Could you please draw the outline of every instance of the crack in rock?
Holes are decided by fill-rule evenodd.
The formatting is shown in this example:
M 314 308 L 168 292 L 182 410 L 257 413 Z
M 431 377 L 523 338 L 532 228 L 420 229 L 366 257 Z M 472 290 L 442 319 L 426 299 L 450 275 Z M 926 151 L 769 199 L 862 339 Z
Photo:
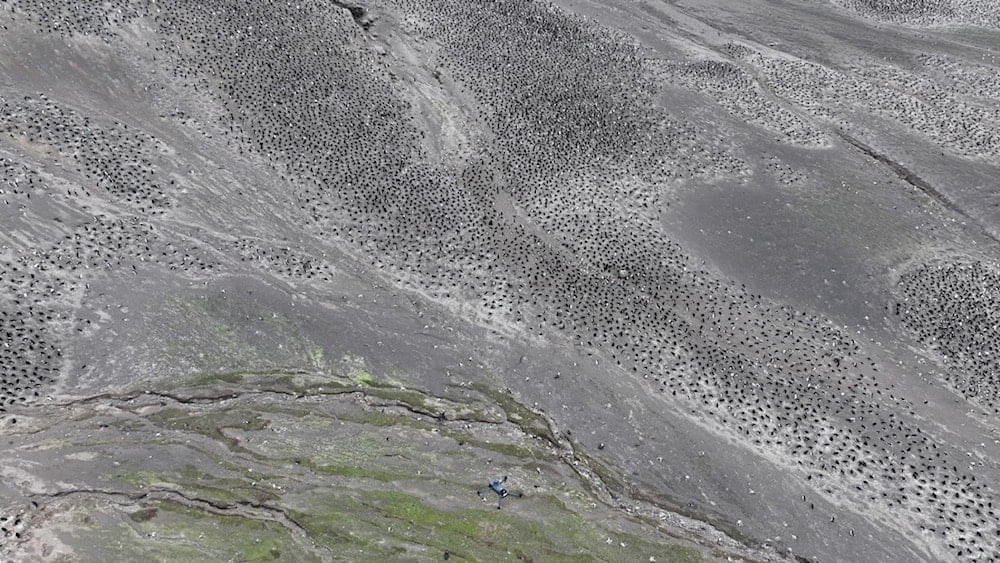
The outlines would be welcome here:
M 35 493 L 27 495 L 38 512 L 43 511 L 49 503 L 44 502 L 79 496 L 102 498 L 119 505 L 124 501 L 131 503 L 153 500 L 163 500 L 173 502 L 189 508 L 193 508 L 214 514 L 244 518 L 259 521 L 271 521 L 280 524 L 293 533 L 306 539 L 308 549 L 324 561 L 331 561 L 330 555 L 326 551 L 316 545 L 307 531 L 299 522 L 289 516 L 283 508 L 264 503 L 247 501 L 238 501 L 230 503 L 221 502 L 190 495 L 178 489 L 154 488 L 144 492 L 128 492 L 98 489 L 68 489 L 47 493 Z M 18 543 L 22 543 L 27 540 L 29 534 L 25 534 Z
M 916 174 L 898 162 L 883 154 L 842 130 L 838 129 L 836 133 L 843 140 L 876 161 L 887 166 L 903 181 L 917 189 L 949 210 L 969 220 L 974 221 L 961 207 Z
M 590 459 L 558 427 L 553 419 L 543 412 L 518 402 L 519 406 L 543 422 L 546 430 L 541 432 L 510 419 L 501 422 L 459 417 L 449 420 L 454 421 L 464 420 L 493 425 L 511 424 L 526 436 L 535 437 L 551 447 L 556 459 L 565 465 L 584 482 L 600 502 L 613 509 L 681 529 L 696 536 L 709 539 L 719 546 L 737 551 L 750 550 L 763 559 L 782 557 L 772 551 L 766 551 L 731 536 L 704 519 L 682 514 L 648 497 L 632 486 L 612 487 L 592 465 Z M 446 420 L 445 413 L 413 405 L 402 400 L 383 397 L 362 387 L 309 394 L 277 389 L 235 390 L 207 395 L 183 395 L 176 392 L 154 391 L 139 391 L 123 394 L 105 393 L 44 405 L 63 408 L 104 402 L 115 403 L 134 401 L 144 397 L 170 401 L 181 404 L 205 406 L 247 397 L 274 395 L 295 398 L 330 396 L 344 397 L 357 396 L 369 407 L 391 407 L 400 409 L 410 416 L 438 421 Z M 48 493 L 35 493 L 28 496 L 36 506 L 39 500 L 81 496 L 92 496 L 121 501 L 166 500 L 217 514 L 275 521 L 309 539 L 310 547 L 324 561 L 330 557 L 314 544 L 305 529 L 287 514 L 283 508 L 265 503 L 249 501 L 221 502 L 189 495 L 178 489 L 155 488 L 142 492 L 127 492 L 96 489 L 70 489 Z M 433 395 L 410 389 L 428 398 Z
M 356 24 L 367 32 L 374 23 L 375 18 L 371 16 L 367 9 L 363 6 L 352 2 L 347 2 L 340 0 L 332 0 L 332 4 L 348 11 Z

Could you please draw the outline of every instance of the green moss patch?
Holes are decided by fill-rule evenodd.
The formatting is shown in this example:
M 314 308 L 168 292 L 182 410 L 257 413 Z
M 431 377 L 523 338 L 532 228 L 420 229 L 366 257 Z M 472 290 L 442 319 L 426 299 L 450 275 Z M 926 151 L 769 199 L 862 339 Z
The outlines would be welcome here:
M 521 510 L 515 508 L 499 511 L 486 504 L 481 508 L 460 508 L 444 510 L 408 493 L 396 491 L 354 491 L 315 500 L 308 510 L 294 513 L 293 517 L 320 544 L 334 550 L 347 548 L 368 558 L 409 556 L 423 558 L 437 558 L 446 551 L 453 557 L 475 560 L 508 561 L 648 561 L 651 555 L 661 561 L 695 562 L 703 560 L 698 550 L 674 543 L 658 543 L 626 533 L 606 529 L 579 516 L 553 497 L 536 497 Z M 527 502 L 522 499 L 511 499 L 510 503 Z
M 556 440 L 547 422 L 543 417 L 527 408 L 510 395 L 502 392 L 480 383 L 473 383 L 470 387 L 487 397 L 503 409 L 509 421 L 520 427 L 525 433 L 556 443 Z
M 230 560 L 250 562 L 293 561 L 318 561 L 317 557 L 298 543 L 289 530 L 277 522 L 256 520 L 235 516 L 214 514 L 166 501 L 159 501 L 153 505 L 157 512 L 157 517 L 144 522 L 134 524 L 138 537 L 131 542 L 121 542 L 120 547 L 122 558 L 115 559 L 136 561 L 143 559 L 185 561 L 223 561 Z
M 195 411 L 178 408 L 165 408 L 148 416 L 148 420 L 161 427 L 173 430 L 198 433 L 236 448 L 238 443 L 224 434 L 222 430 L 226 428 L 240 429 L 246 431 L 263 430 L 267 424 L 257 411 L 246 409 L 226 409 L 207 411 Z

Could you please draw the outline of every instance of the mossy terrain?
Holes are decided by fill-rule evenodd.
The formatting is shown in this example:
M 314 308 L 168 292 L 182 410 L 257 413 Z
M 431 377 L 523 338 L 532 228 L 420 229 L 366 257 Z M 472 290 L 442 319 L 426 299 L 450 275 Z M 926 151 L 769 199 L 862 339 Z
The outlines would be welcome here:
M 479 392 L 502 408 L 509 421 L 519 426 L 525 433 L 539 437 L 555 444 L 556 440 L 549 425 L 543 417 L 527 408 L 510 395 L 477 382 L 469 387 Z
M 348 355 L 343 358 L 341 362 L 341 369 L 354 384 L 367 387 L 372 387 L 391 388 L 398 387 L 397 383 L 379 380 L 371 374 L 366 365 L 363 358 Z
M 151 488 L 182 491 L 186 495 L 219 505 L 234 505 L 240 502 L 260 503 L 275 500 L 279 498 L 275 493 L 255 484 L 250 478 L 222 477 L 207 473 L 189 465 L 178 472 L 161 471 L 156 473 L 147 471 L 119 473 L 104 476 L 105 481 L 118 481 L 132 484 L 147 490 Z
M 125 537 L 132 536 L 132 541 L 116 541 L 109 537 L 103 547 L 114 560 L 125 561 L 240 561 L 250 563 L 278 561 L 321 561 L 320 557 L 310 549 L 302 547 L 292 531 L 279 523 L 211 513 L 167 501 L 156 501 L 139 511 L 133 512 L 128 521 L 121 524 L 117 530 Z
M 106 502 L 71 509 L 86 515 L 88 536 L 79 525 L 53 520 L 53 533 L 76 554 L 96 553 L 116 560 L 251 561 L 349 560 L 354 561 L 429 560 L 511 561 L 699 561 L 711 550 L 662 532 L 655 523 L 634 518 L 600 502 L 577 471 L 568 466 L 544 418 L 505 393 L 479 385 L 461 398 L 441 398 L 376 377 L 359 369 L 341 377 L 279 371 L 218 373 L 181 380 L 165 394 L 123 399 L 136 410 L 124 425 L 105 425 L 102 458 L 117 460 L 86 490 L 101 490 Z M 500 511 L 485 480 L 507 474 L 510 494 Z M 578 462 L 590 464 L 615 490 L 620 488 L 611 471 L 580 453 Z
M 292 516 L 315 538 L 324 538 L 361 557 L 410 557 L 420 559 L 440 559 L 445 553 L 463 560 L 526 561 L 648 561 L 652 558 L 663 561 L 702 561 L 699 550 L 683 546 L 652 542 L 631 534 L 603 529 L 571 511 L 555 499 L 547 498 L 539 499 L 531 516 L 489 508 L 444 510 L 430 504 L 414 495 L 392 491 L 368 491 L 345 496 L 320 498 L 311 504 L 309 512 L 296 513 Z

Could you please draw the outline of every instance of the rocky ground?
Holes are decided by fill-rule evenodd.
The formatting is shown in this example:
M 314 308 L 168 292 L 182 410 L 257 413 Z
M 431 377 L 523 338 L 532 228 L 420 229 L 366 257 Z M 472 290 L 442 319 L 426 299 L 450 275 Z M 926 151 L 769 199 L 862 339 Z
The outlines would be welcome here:
M 0 560 L 549 560 L 668 561 L 733 560 L 884 561 L 991 560 L 1000 556 L 997 517 L 1000 184 L 1000 25 L 996 1 L 603 1 L 301 0 L 297 2 L 0 0 L 0 475 Z M 486 481 L 506 475 L 510 495 L 498 511 Z

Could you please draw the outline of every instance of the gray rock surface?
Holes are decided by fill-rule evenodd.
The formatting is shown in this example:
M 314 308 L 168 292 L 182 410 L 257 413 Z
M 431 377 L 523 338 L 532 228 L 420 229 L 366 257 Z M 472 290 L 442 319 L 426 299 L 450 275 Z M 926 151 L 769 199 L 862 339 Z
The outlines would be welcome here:
M 783 0 L 452 1 L 0 0 L 0 434 L 5 450 L 0 469 L 0 560 L 547 560 L 576 556 L 607 560 L 987 561 L 1000 557 L 997 517 L 1000 176 L 1000 11 L 995 0 L 916 2 Z M 500 510 L 475 492 L 503 474 L 518 494 Z

